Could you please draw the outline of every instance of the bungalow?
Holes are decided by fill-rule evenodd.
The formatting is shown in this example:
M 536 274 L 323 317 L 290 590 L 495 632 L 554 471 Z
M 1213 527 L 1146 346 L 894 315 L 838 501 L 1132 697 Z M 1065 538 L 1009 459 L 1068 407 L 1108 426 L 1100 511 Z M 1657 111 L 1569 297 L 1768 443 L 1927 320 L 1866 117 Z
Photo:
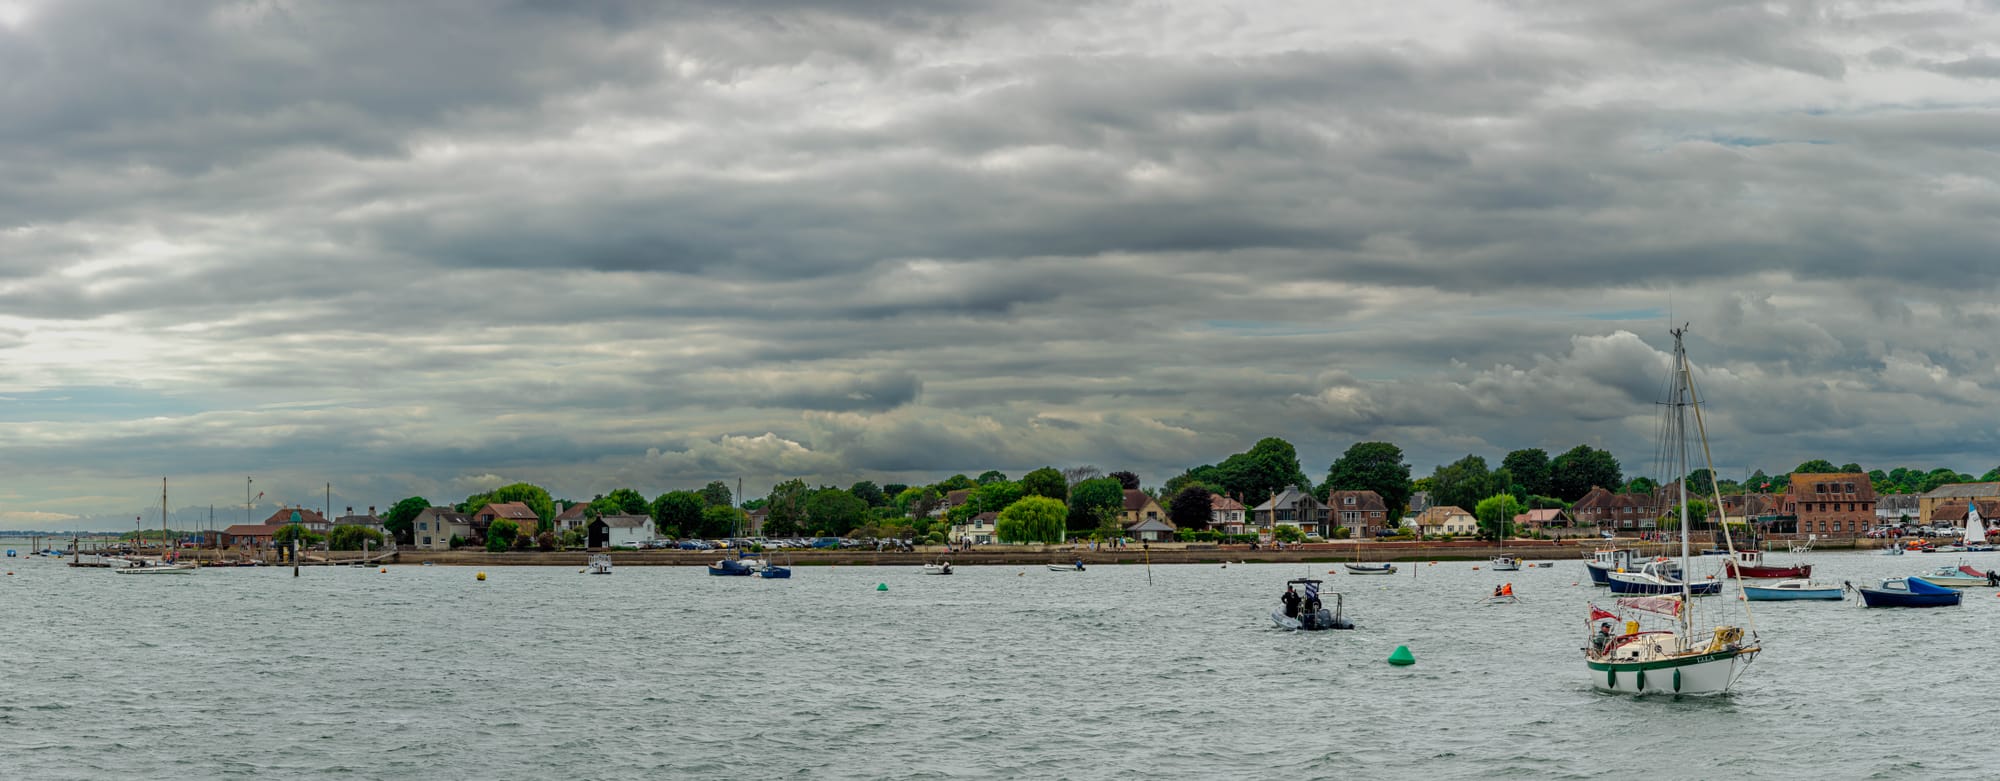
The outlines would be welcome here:
M 1386 503 L 1377 492 L 1370 490 L 1344 490 L 1331 492 L 1326 503 L 1339 526 L 1349 528 L 1353 536 L 1358 539 L 1369 535 L 1373 529 L 1383 528 L 1388 524 Z
M 454 537 L 464 542 L 474 541 L 481 536 L 475 532 L 472 516 L 455 511 L 453 507 L 429 507 L 420 512 L 412 521 L 411 531 L 414 547 L 426 550 L 448 550 Z
M 1245 523 L 1245 508 L 1238 500 L 1219 494 L 1211 494 L 1210 527 L 1226 534 L 1242 534 Z
M 1422 534 L 1437 534 L 1468 535 L 1477 532 L 1477 521 L 1471 514 L 1455 506 L 1431 506 L 1417 516 L 1417 525 Z
M 1513 517 L 1512 523 L 1516 534 L 1527 533 L 1552 528 L 1569 527 L 1570 520 L 1563 510 L 1556 508 L 1532 509 Z
M 973 544 L 982 545 L 997 542 L 997 512 L 988 511 L 973 516 L 964 523 L 954 525 L 949 529 L 948 540 L 961 545 Z
M 283 524 L 238 524 L 229 526 L 219 534 L 221 543 L 225 546 L 259 548 L 272 546 L 274 533 L 283 528 Z
M 603 515 L 587 525 L 587 546 L 593 548 L 618 547 L 629 547 L 655 539 L 651 517 L 643 515 Z
M 1169 541 L 1173 539 L 1175 528 L 1171 521 L 1164 517 L 1146 517 L 1128 525 L 1124 525 L 1124 533 L 1135 539 L 1148 542 L 1159 541 Z
M 1261 531 L 1268 531 L 1279 525 L 1294 526 L 1309 534 L 1325 534 L 1327 507 L 1303 487 L 1288 487 L 1251 510 L 1253 521 Z

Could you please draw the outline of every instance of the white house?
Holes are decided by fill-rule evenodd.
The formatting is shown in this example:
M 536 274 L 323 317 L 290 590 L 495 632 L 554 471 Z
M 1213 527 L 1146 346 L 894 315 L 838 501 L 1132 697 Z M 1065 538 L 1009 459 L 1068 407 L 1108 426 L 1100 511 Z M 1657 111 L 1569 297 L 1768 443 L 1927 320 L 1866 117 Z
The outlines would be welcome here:
M 1435 534 L 1468 535 L 1477 532 L 1477 521 L 1473 515 L 1456 506 L 1433 506 L 1418 515 L 1417 523 L 1423 534 Z
M 957 544 L 991 544 L 998 541 L 996 529 L 997 512 L 984 512 L 973 516 L 964 523 L 954 525 L 950 528 L 948 540 Z
M 1233 498 L 1214 493 L 1211 497 L 1210 525 L 1213 529 L 1228 534 L 1242 534 L 1245 522 L 1245 507 Z
M 592 548 L 611 547 L 631 547 L 639 543 L 656 539 L 651 518 L 643 515 L 604 515 L 589 524 L 587 545 Z

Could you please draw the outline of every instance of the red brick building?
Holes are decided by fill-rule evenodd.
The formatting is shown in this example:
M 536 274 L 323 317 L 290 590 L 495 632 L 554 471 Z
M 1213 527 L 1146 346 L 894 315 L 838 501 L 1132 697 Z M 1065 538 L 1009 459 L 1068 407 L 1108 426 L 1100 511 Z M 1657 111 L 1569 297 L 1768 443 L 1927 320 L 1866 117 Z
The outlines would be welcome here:
M 1797 473 L 1790 475 L 1790 483 L 1783 497 L 1785 513 L 1797 515 L 1797 533 L 1836 537 L 1854 537 L 1865 533 L 1876 521 L 1875 509 L 1876 497 L 1869 479 L 1865 473 Z
M 1389 524 L 1385 502 L 1377 492 L 1370 490 L 1344 490 L 1331 492 L 1326 502 L 1330 511 L 1340 526 L 1350 528 L 1355 539 L 1371 536 L 1375 530 L 1383 528 Z
M 1594 487 L 1571 507 L 1570 516 L 1577 525 L 1628 531 L 1650 531 L 1655 529 L 1662 514 L 1669 507 L 1678 507 L 1678 494 L 1671 501 L 1663 496 L 1664 491 L 1652 494 L 1636 493 L 1613 493 L 1601 487 Z M 1678 519 L 1676 515 L 1674 523 L 1677 529 Z

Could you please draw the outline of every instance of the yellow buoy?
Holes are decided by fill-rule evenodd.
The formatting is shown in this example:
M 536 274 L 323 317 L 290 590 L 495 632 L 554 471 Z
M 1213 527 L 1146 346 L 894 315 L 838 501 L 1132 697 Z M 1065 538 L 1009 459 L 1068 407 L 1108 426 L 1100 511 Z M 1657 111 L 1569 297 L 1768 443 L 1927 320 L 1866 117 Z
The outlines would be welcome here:
M 476 580 L 482 582 L 487 579 L 486 573 L 485 574 L 483 571 L 476 573 Z
M 387 572 L 386 567 L 382 567 L 378 569 L 378 572 L 382 573 L 386 573 Z

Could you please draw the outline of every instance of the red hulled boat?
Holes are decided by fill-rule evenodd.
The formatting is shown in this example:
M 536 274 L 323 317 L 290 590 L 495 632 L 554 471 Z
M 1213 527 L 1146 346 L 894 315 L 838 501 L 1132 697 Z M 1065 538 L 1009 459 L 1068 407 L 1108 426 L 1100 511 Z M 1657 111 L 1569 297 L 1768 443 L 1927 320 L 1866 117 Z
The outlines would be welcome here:
M 1781 566 L 1769 565 L 1764 562 L 1762 551 L 1756 550 L 1736 551 L 1735 558 L 1725 561 L 1725 570 L 1731 577 L 1752 578 L 1809 578 L 1812 570 L 1812 564 L 1800 564 L 1789 566 Z

